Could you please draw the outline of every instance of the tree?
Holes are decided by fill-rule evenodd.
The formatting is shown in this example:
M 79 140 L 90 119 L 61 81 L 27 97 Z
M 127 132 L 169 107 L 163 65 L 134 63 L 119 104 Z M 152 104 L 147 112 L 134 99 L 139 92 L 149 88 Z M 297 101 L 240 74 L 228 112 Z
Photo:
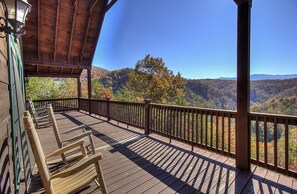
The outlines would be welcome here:
M 43 78 L 35 77 L 31 77 L 28 84 L 26 84 L 26 90 L 27 98 L 31 98 L 32 100 L 41 99 L 59 98 L 60 97 L 59 88 L 59 84 L 53 81 L 53 79 L 49 78 Z
M 100 80 L 94 79 L 92 81 L 92 98 L 97 99 L 101 99 L 103 95 L 104 91 L 104 87 L 102 85 L 99 81 Z
M 167 103 L 175 101 L 179 97 L 184 95 L 184 88 L 185 84 L 182 78 L 180 73 L 174 76 L 173 72 L 166 67 L 165 64 L 161 58 L 155 58 L 148 55 L 145 58 L 137 62 L 135 68 L 129 75 L 127 86 L 128 90 L 133 91 L 136 98 L 140 99 L 143 101 L 145 98 L 152 99 L 153 102 L 162 103 Z

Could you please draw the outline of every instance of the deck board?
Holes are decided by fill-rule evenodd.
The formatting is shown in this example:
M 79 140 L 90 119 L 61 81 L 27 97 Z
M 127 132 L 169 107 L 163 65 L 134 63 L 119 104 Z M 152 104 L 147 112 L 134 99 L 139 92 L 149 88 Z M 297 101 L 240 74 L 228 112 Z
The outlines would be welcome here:
M 191 146 L 174 140 L 170 144 L 168 138 L 153 134 L 147 136 L 143 135 L 143 130 L 122 124 L 117 124 L 117 122 L 107 122 L 104 117 L 91 116 L 85 113 L 76 111 L 71 111 L 55 114 L 60 131 L 82 124 L 87 124 L 87 129 L 93 132 L 96 150 L 102 153 L 104 157 L 101 164 L 109 193 L 189 193 L 291 193 L 297 193 L 297 180 L 257 166 L 252 165 L 252 173 L 242 172 L 235 168 L 235 160 L 215 153 L 210 151 L 195 147 L 191 152 Z M 46 155 L 58 148 L 52 129 L 49 127 L 42 129 L 38 129 L 38 134 Z M 32 185 L 30 189 L 30 193 L 44 193 L 38 174 L 35 173 Z M 79 193 L 88 193 L 95 189 L 95 184 L 91 184 Z M 24 185 L 22 183 L 22 193 Z

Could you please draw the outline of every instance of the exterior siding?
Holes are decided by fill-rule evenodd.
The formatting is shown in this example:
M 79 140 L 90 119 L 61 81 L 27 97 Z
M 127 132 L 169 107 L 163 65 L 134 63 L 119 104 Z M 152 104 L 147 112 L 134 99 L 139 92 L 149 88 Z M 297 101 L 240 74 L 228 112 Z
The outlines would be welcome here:
M 9 86 L 8 60 L 7 43 L 5 38 L 0 38 L 0 172 L 1 176 L 0 189 L 0 193 L 14 193 L 13 178 L 13 165 L 12 161 L 11 134 L 11 118 L 9 110 L 10 109 Z M 4 13 L 3 8 L 1 3 L 0 5 L 0 16 L 4 17 Z

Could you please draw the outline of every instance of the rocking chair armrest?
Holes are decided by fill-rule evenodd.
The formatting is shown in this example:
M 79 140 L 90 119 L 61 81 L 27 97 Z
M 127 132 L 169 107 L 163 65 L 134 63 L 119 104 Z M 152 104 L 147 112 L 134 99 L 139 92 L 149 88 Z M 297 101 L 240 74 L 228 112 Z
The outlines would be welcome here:
M 84 124 L 79 126 L 74 127 L 62 132 L 59 133 L 61 134 L 65 134 L 70 133 L 79 129 L 83 129 L 83 131 L 85 127 L 86 129 L 86 125 Z
M 71 138 L 63 139 L 65 140 L 61 141 L 62 143 L 67 142 L 72 142 L 77 141 L 85 137 L 93 135 L 92 134 L 92 132 L 91 131 L 87 131 L 83 133 L 72 137 Z
M 54 178 L 61 178 L 66 177 L 74 173 L 75 172 L 80 171 L 91 165 L 99 165 L 98 161 L 102 159 L 103 159 L 103 157 L 101 153 L 97 153 L 87 157 L 86 157 L 82 159 L 72 166 L 62 171 L 57 173 L 50 177 L 51 179 Z
M 72 148 L 80 147 L 81 151 L 84 156 L 86 156 L 86 151 L 85 149 L 83 140 L 82 140 L 75 142 L 59 149 L 51 153 L 45 157 L 46 159 L 56 156 L 60 155 L 68 151 L 74 149 Z

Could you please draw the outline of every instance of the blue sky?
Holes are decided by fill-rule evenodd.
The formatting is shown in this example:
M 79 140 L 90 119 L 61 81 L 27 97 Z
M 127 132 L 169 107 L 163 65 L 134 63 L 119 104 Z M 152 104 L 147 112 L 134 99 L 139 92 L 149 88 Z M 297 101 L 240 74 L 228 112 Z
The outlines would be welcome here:
M 134 68 L 137 61 L 150 54 L 154 57 L 161 57 L 169 69 L 176 73 L 180 71 L 183 77 L 196 79 L 203 78 L 236 77 L 236 39 L 237 7 L 233 0 L 127 0 L 119 0 L 106 15 L 93 62 L 93 65 L 112 70 L 129 67 Z M 251 74 L 290 74 L 297 73 L 297 0 L 254 0 L 252 8 L 251 55 Z

